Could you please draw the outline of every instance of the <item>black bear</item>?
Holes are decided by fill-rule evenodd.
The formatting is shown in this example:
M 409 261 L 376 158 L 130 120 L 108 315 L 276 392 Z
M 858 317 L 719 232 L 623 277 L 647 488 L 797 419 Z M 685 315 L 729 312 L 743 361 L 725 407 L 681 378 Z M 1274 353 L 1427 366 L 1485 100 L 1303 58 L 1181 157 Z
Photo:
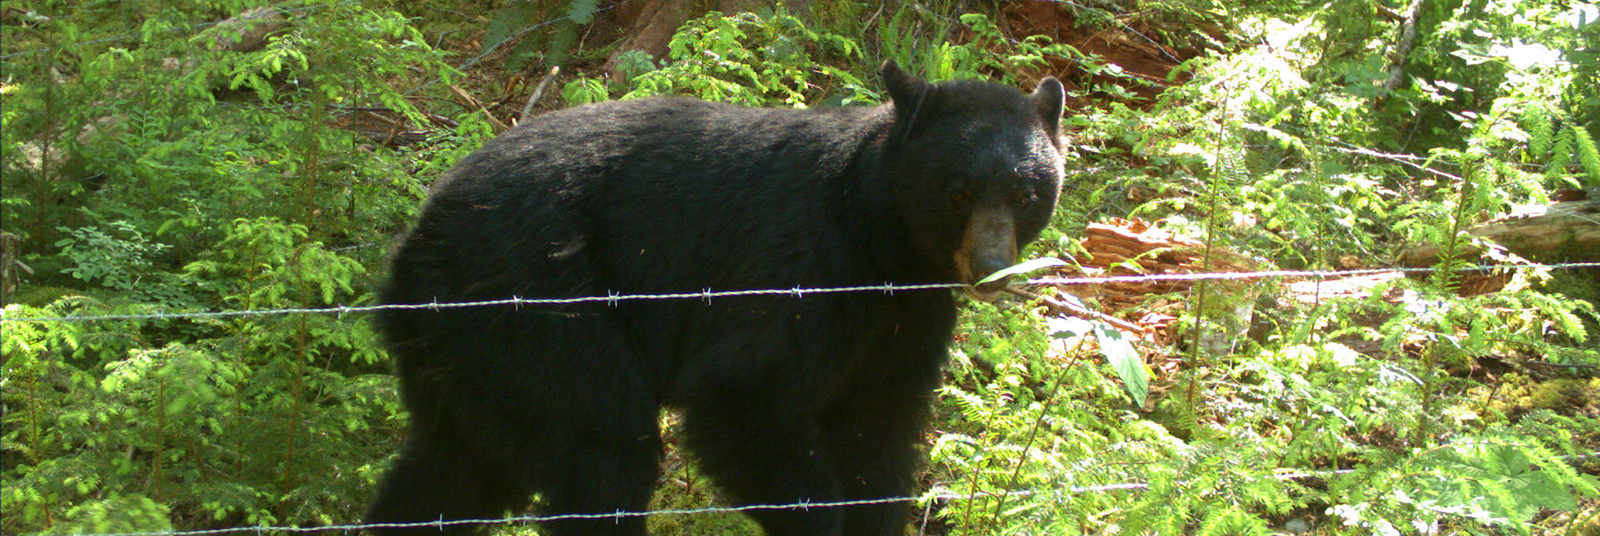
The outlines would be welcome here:
M 395 253 L 382 303 L 423 304 L 485 300 L 898 284 L 967 283 L 1008 266 L 1049 221 L 1060 191 L 1064 164 L 1057 132 L 1065 95 L 1059 81 L 1046 77 L 1031 94 L 977 80 L 926 83 L 889 62 L 881 69 L 892 103 L 880 106 L 764 110 L 674 97 L 601 103 L 544 114 L 504 134 L 469 156 L 441 180 Z M 405 444 L 365 519 L 372 524 L 490 518 L 528 506 L 535 494 L 540 515 L 644 512 L 659 475 L 661 408 L 680 411 L 682 440 L 704 472 L 739 505 L 776 505 L 903 497 L 914 493 L 922 438 L 956 318 L 957 302 L 948 289 L 394 309 L 379 314 L 379 325 L 394 358 L 410 423 Z M 906 528 L 906 502 L 834 507 L 765 508 L 747 511 L 768 535 L 899 535 Z M 643 516 L 550 520 L 539 526 L 543 534 L 646 534 Z M 966 290 L 984 298 L 1000 291 L 994 283 Z M 443 525 L 444 532 L 468 532 L 479 524 Z

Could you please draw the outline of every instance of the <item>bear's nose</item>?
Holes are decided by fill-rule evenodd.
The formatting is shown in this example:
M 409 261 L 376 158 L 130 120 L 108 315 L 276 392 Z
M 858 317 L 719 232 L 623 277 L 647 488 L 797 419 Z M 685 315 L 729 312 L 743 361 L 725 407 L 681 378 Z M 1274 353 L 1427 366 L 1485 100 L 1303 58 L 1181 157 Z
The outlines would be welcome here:
M 996 256 L 989 256 L 989 258 L 973 259 L 973 274 L 978 274 L 972 282 L 978 282 L 992 274 L 1011 266 L 1010 262 L 1006 262 Z M 1011 280 L 1011 274 L 977 286 L 973 289 L 983 296 L 988 296 L 983 301 L 991 301 Z
M 1017 254 L 1013 216 L 1007 208 L 995 206 L 977 208 L 971 216 L 961 250 L 957 257 L 964 275 L 971 278 L 963 283 L 972 284 L 1011 265 Z M 987 289 L 997 290 L 1006 284 L 1004 279 L 983 285 Z
M 972 269 L 976 277 L 975 282 L 1010 266 L 1010 263 L 997 257 L 985 257 L 974 260 Z M 978 286 L 980 290 L 987 292 L 996 291 L 1005 287 L 1011 276 L 1007 276 Z

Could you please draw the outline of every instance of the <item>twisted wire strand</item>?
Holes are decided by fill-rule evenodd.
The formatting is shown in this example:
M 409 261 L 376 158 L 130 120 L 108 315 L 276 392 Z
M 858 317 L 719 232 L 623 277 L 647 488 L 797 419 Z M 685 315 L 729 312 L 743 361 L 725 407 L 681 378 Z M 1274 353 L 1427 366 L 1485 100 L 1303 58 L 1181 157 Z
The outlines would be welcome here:
M 860 292 L 882 292 L 888 294 L 903 291 L 965 288 L 966 284 L 944 283 L 902 285 L 885 283 L 880 285 L 832 287 L 714 291 L 708 288 L 698 292 L 654 294 L 629 294 L 609 293 L 603 296 L 585 296 L 566 298 L 527 298 L 516 296 L 494 300 L 400 304 L 346 305 L 327 307 L 185 312 L 170 312 L 42 317 L 11 317 L 0 310 L 0 323 L 27 322 L 76 322 L 192 318 L 220 318 L 296 314 L 339 314 L 394 310 L 439 309 L 506 305 L 558 305 L 588 303 L 604 303 L 615 305 L 623 301 L 697 299 L 707 301 L 717 298 L 755 296 L 790 296 L 801 298 L 808 294 L 826 294 Z M 1268 278 L 1309 278 L 1322 279 L 1399 272 L 1434 272 L 1437 268 L 1387 268 L 1325 271 L 1313 270 L 1288 270 L 1076 277 L 1044 277 L 1025 280 L 1019 284 L 1063 286 L 1118 283 L 1261 279 Z M 1489 271 L 1509 269 L 1551 269 L 1600 268 L 1600 262 L 1514 265 L 1478 265 L 1453 268 L 1456 272 Z

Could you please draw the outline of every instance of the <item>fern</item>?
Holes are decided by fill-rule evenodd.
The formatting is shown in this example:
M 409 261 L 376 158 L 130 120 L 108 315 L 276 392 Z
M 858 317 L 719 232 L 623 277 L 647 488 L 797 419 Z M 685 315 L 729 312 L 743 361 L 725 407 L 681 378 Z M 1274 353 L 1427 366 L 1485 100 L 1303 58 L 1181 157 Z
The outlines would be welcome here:
M 1378 528 L 1387 519 L 1407 517 L 1421 521 L 1446 521 L 1482 527 L 1504 527 L 1526 534 L 1535 515 L 1542 509 L 1573 509 L 1579 496 L 1595 496 L 1595 478 L 1579 474 L 1547 448 L 1514 430 L 1493 429 L 1477 437 L 1461 437 L 1439 447 L 1420 451 L 1394 464 L 1386 463 L 1363 466 L 1357 472 L 1334 483 L 1331 490 L 1337 499 L 1332 511 L 1348 524 Z
M 1587 130 L 1576 124 L 1571 124 L 1568 129 L 1573 135 L 1574 143 L 1576 147 L 1580 162 L 1591 184 L 1600 186 L 1600 150 L 1597 150 L 1595 141 Z
M 1571 176 L 1567 171 L 1575 156 L 1582 173 L 1591 185 L 1600 185 L 1600 152 L 1591 133 L 1578 122 L 1571 119 L 1564 109 L 1548 110 L 1542 106 L 1534 105 L 1524 110 L 1521 119 L 1529 133 L 1528 154 L 1529 159 L 1542 159 L 1548 154 L 1546 177 L 1549 182 L 1564 182 L 1574 187 L 1583 187 L 1582 183 Z M 1554 126 L 1558 122 L 1564 124 L 1564 129 Z
M 713 12 L 685 24 L 669 42 L 669 60 L 658 69 L 643 73 L 629 81 L 633 88 L 620 98 L 627 99 L 663 94 L 689 94 L 706 100 L 736 102 L 748 105 L 780 104 L 804 108 L 817 98 L 818 91 L 837 87 L 856 94 L 844 96 L 844 101 L 859 100 L 865 84 L 847 71 L 823 65 L 825 59 L 860 57 L 860 46 L 842 35 L 808 29 L 803 21 L 779 8 L 766 15 L 747 13 L 732 15 Z
M 549 36 L 544 48 L 544 63 L 550 65 L 561 65 L 567 60 L 576 44 L 579 36 L 578 25 L 571 21 L 564 21 L 556 25 Z M 508 68 L 513 67 L 508 64 Z
M 568 18 L 577 24 L 587 24 L 592 21 L 593 17 L 599 6 L 599 0 L 570 0 L 567 7 L 566 16 Z
M 1551 182 L 1564 181 L 1577 185 L 1563 172 L 1571 160 L 1573 152 L 1574 134 L 1571 129 L 1561 129 L 1556 135 L 1551 150 L 1551 156 L 1547 164 L 1546 178 Z
M 507 41 L 516 37 L 525 29 L 539 22 L 539 11 L 532 1 L 520 1 L 514 2 L 502 9 L 489 23 L 482 40 L 485 50 L 497 48 Z
M 1208 513 L 1202 521 L 1199 529 L 1193 533 L 1197 536 L 1269 536 L 1275 533 L 1265 520 L 1236 509 L 1217 509 Z
M 1530 106 L 1523 111 L 1521 119 L 1529 136 L 1527 157 L 1529 160 L 1542 158 L 1549 153 L 1554 134 L 1554 130 L 1549 113 L 1540 105 L 1536 104 Z

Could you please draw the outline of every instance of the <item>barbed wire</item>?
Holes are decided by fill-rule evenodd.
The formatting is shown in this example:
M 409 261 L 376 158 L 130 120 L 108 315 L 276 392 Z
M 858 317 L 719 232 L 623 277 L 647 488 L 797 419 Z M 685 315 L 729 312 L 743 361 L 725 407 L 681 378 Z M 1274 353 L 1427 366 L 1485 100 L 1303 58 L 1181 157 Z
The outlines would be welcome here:
M 340 314 L 395 310 L 440 309 L 508 305 L 564 305 L 588 303 L 604 303 L 614 306 L 623 301 L 692 299 L 708 301 L 718 298 L 762 296 L 790 296 L 801 299 L 808 294 L 828 294 L 862 292 L 880 292 L 891 295 L 895 292 L 963 288 L 969 286 L 961 283 L 895 284 L 886 282 L 880 285 L 715 291 L 708 288 L 698 292 L 651 294 L 624 294 L 611 292 L 603 296 L 585 296 L 562 298 L 526 298 L 518 296 L 492 300 L 398 304 L 352 305 L 321 307 L 220 311 L 171 312 L 43 317 L 10 317 L 0 310 L 0 323 L 87 322 L 95 321 L 197 318 L 219 318 L 297 314 Z M 1017 284 L 1063 286 L 1121 283 L 1260 279 L 1273 278 L 1310 278 L 1322 280 L 1333 278 L 1386 273 L 1435 272 L 1438 268 L 1406 268 L 1402 267 L 1340 270 L 1285 270 L 1108 276 L 1062 277 L 1044 277 L 1025 280 Z M 1576 263 L 1475 265 L 1450 268 L 1452 272 L 1489 271 L 1513 269 L 1553 269 L 1600 268 L 1600 262 L 1578 262 Z
M 295 533 L 329 531 L 350 531 L 378 528 L 437 528 L 442 530 L 446 526 L 538 523 L 554 521 L 620 519 L 638 517 L 695 515 L 773 510 L 838 508 L 930 500 L 973 500 L 990 497 L 1027 497 L 1044 495 L 1058 497 L 1118 491 L 1141 491 L 1149 488 L 1149 484 L 1142 482 L 1121 483 L 1087 486 L 1073 486 L 1057 489 L 998 490 L 966 493 L 944 492 L 930 492 L 922 495 L 819 502 L 802 501 L 784 504 L 763 504 L 736 506 L 712 506 L 696 508 L 598 513 L 513 516 L 509 517 L 384 523 L 359 523 L 305 527 L 283 526 L 232 527 L 181 531 L 156 531 L 113 533 L 75 533 L 70 536 L 200 536 L 246 532 L 284 532 Z M 1353 473 L 1354 469 L 1277 473 L 1270 478 L 1282 481 Z M 37 536 L 69 536 L 65 534 L 42 533 Z
M 1270 134 L 1277 132 L 1324 142 L 1326 148 L 1340 152 L 1391 161 L 1453 181 L 1462 181 L 1461 177 L 1420 164 L 1412 160 L 1429 163 L 1431 159 L 1415 155 L 1399 153 L 1386 153 L 1346 142 L 1333 136 L 1321 136 L 1308 133 L 1293 125 L 1285 125 L 1269 126 L 1246 122 L 1241 125 L 1243 129 Z M 1291 134 L 1286 130 L 1300 130 L 1300 132 Z
M 768 504 L 574 514 L 393 523 L 346 524 L 308 527 L 288 526 L 258 526 L 176 531 L 156 531 L 113 533 L 83 533 L 74 536 L 197 536 L 235 533 L 348 531 L 377 528 L 409 528 L 480 524 L 540 523 L 550 521 L 616 519 L 636 517 L 695 515 L 773 510 L 834 508 L 931 500 L 974 500 L 984 497 L 1064 496 L 1107 492 L 1148 490 L 1149 484 L 1140 481 L 1110 484 L 1046 489 L 985 491 L 968 493 L 932 492 L 923 495 L 839 501 Z M 605 302 L 611 306 L 623 301 L 695 299 L 709 301 L 715 298 L 761 296 L 792 296 L 800 299 L 806 294 L 913 291 L 964 288 L 966 284 L 950 283 L 899 285 L 888 283 L 880 285 L 776 289 L 761 289 L 654 294 L 617 294 L 563 298 L 511 298 L 464 302 L 372 305 L 250 310 L 10 318 L 0 311 L 0 323 L 21 322 L 85 322 L 111 320 L 214 318 L 296 314 L 339 314 L 394 310 L 437 309 L 506 305 L 556 305 Z M 1438 268 L 1381 268 L 1346 270 L 1287 270 L 1110 276 L 1030 278 L 1020 284 L 1061 286 L 1140 282 L 1163 282 L 1281 278 L 1312 278 L 1321 279 L 1401 272 L 1434 272 Z M 477 63 L 500 47 L 540 27 L 597 14 L 613 9 L 615 5 L 534 24 L 490 47 L 456 68 L 465 69 Z M 1455 272 L 1525 269 L 1600 268 L 1600 262 L 1512 265 L 1479 265 L 1449 268 Z M 1460 178 L 1396 158 L 1421 156 L 1384 154 L 1334 139 L 1350 149 L 1332 147 L 1349 153 L 1389 159 L 1449 178 Z M 1270 478 L 1286 480 L 1348 474 L 1355 471 L 1347 469 L 1276 474 Z M 279 9 L 286 14 L 354 3 L 360 0 L 346 0 L 342 2 Z M 68 44 L 75 47 L 129 39 L 141 35 L 137 33 Z M 201 30 L 222 23 L 228 19 L 162 29 L 161 31 Z M 1159 52 L 1171 56 L 1161 45 L 1112 16 L 1112 20 L 1158 47 Z M 0 55 L 4 59 L 51 50 L 47 47 Z M 410 94 L 441 81 L 441 77 L 405 92 Z M 1092 10 L 1071 0 L 1046 0 Z M 338 248 L 334 251 L 372 247 L 373 243 Z M 1599 452 L 1578 457 L 1596 457 Z M 1068 58 L 1086 64 L 1084 59 Z
M 1141 491 L 1150 489 L 1148 482 L 1122 482 L 1118 483 L 1084 486 L 1070 486 L 1053 489 L 995 490 L 963 493 L 933 490 L 921 495 L 819 502 L 804 501 L 782 504 L 764 504 L 636 511 L 618 511 L 607 513 L 577 513 L 546 515 L 530 515 L 489 518 L 423 521 L 412 522 L 357 523 L 303 527 L 299 526 L 256 526 L 176 531 L 151 531 L 112 533 L 81 533 L 65 534 L 41 533 L 37 536 L 201 536 L 247 532 L 261 533 L 270 532 L 298 533 L 328 531 L 352 531 L 376 528 L 437 528 L 441 530 L 446 526 L 466 525 L 520 524 L 572 520 L 595 520 L 658 516 L 679 516 L 772 510 L 836 508 L 905 502 L 944 500 L 973 500 L 992 497 L 1009 498 L 1044 496 L 1063 498 L 1070 496 L 1119 491 Z M 1354 474 L 1356 469 L 1327 469 L 1281 472 L 1264 477 L 1284 481 Z M 1588 452 L 1557 457 L 1572 463 L 1591 458 L 1600 458 L 1600 452 Z M 1263 477 L 1246 477 L 1250 481 L 1261 481 Z

